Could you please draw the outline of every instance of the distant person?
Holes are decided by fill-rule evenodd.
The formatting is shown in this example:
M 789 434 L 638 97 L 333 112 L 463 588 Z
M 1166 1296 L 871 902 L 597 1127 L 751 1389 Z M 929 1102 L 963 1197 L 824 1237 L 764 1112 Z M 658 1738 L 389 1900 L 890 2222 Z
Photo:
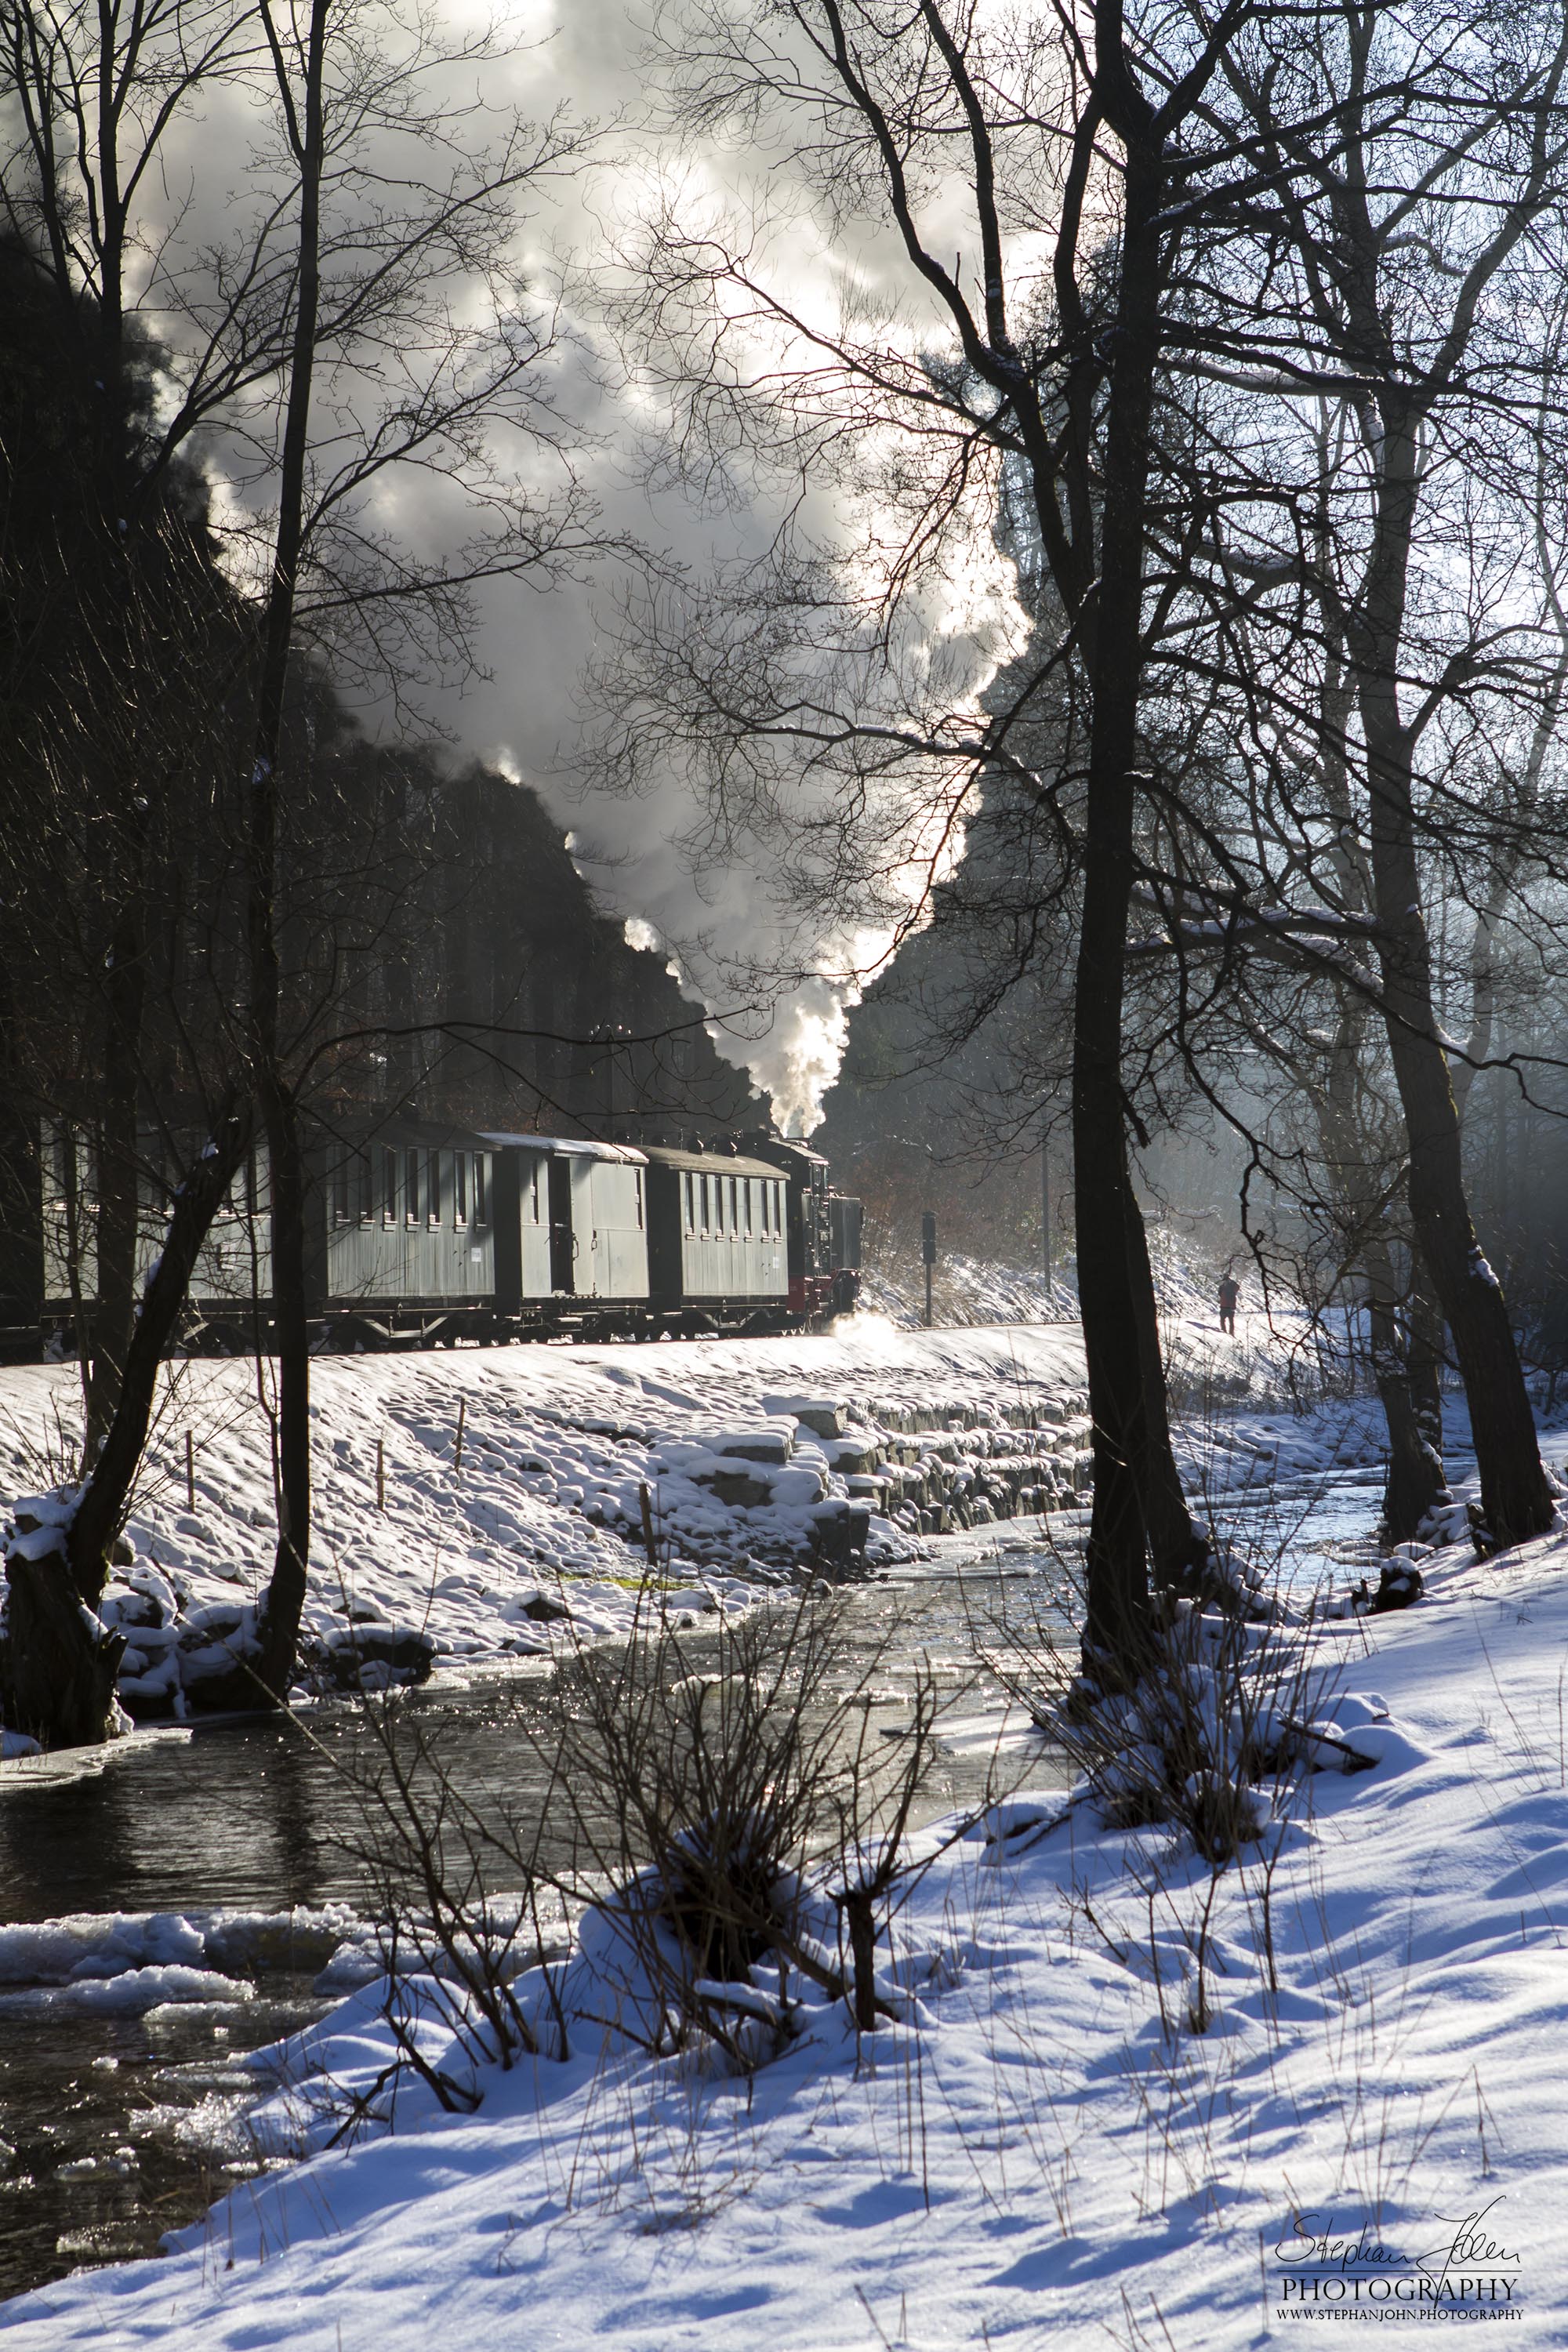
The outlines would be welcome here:
M 1221 1332 L 1235 1336 L 1235 1316 L 1239 1296 L 1239 1286 L 1232 1276 L 1227 1273 L 1218 1284 L 1218 1296 Z

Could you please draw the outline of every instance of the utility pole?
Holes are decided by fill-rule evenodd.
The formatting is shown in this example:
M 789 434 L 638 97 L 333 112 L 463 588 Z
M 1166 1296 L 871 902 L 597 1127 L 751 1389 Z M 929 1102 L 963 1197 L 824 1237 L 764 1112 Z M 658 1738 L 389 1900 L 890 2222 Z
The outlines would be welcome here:
M 935 1212 L 928 1210 L 922 1213 L 921 1228 L 921 1243 L 924 1276 L 924 1325 L 929 1330 L 932 1323 L 932 1270 L 937 1255 L 936 1220 Z
M 604 1139 L 606 1142 L 614 1140 L 616 1079 L 616 1056 L 617 1046 L 629 1039 L 630 1033 L 622 1024 L 597 1024 L 591 1034 L 592 1042 L 602 1046 L 604 1051 Z

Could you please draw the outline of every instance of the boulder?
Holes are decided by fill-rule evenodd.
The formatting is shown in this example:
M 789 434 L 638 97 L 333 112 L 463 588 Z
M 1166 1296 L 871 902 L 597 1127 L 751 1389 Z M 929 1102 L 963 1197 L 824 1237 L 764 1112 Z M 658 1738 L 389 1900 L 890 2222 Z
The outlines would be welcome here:
M 771 1415 L 791 1416 L 819 1438 L 836 1439 L 843 1435 L 847 1414 L 844 1405 L 834 1401 L 778 1395 L 763 1397 L 763 1410 Z
M 755 1507 L 768 1504 L 773 1497 L 773 1483 L 766 1478 L 739 1467 L 733 1470 L 713 1469 L 698 1474 L 697 1482 L 712 1492 L 719 1501 L 731 1507 Z
M 568 1621 L 571 1613 L 567 1607 L 540 1592 L 535 1592 L 517 1604 L 520 1614 L 535 1622 L 545 1623 Z
M 827 1454 L 833 1467 L 847 1477 L 868 1474 L 879 1468 L 882 1450 L 871 1437 L 858 1435 L 827 1442 Z
M 427 1680 L 436 1653 L 435 1640 L 420 1629 L 383 1622 L 335 1630 L 327 1643 L 327 1670 L 339 1687 L 353 1689 L 363 1681 L 374 1684 L 383 1678 L 368 1670 L 379 1669 L 417 1684 Z
M 794 1452 L 794 1436 L 787 1425 L 776 1422 L 772 1427 L 710 1438 L 707 1442 L 709 1450 L 714 1456 L 784 1465 Z

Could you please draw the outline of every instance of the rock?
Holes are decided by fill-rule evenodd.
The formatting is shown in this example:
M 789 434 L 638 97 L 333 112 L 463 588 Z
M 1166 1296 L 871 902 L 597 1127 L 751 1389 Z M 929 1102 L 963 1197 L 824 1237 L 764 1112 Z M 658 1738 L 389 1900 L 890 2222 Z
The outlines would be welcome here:
M 128 1535 L 121 1533 L 114 1538 L 110 1548 L 110 1563 L 117 1568 L 129 1568 L 134 1564 L 136 1555 L 134 1545 Z
M 783 1465 L 790 1459 L 794 1450 L 793 1433 L 786 1426 L 777 1425 L 772 1428 L 712 1438 L 707 1441 L 710 1452 L 717 1457 Z
M 763 1397 L 763 1409 L 766 1413 L 793 1417 L 819 1438 L 836 1439 L 843 1435 L 847 1417 L 846 1407 L 838 1402 L 782 1395 Z
M 711 1491 L 719 1501 L 730 1507 L 755 1507 L 771 1503 L 773 1494 L 772 1482 L 740 1469 L 732 1471 L 714 1470 L 699 1473 L 697 1482 Z
M 359 1625 L 333 1632 L 327 1643 L 327 1667 L 334 1682 L 342 1688 L 354 1688 L 362 1682 L 380 1682 L 369 1670 L 381 1669 L 419 1684 L 427 1679 L 436 1653 L 435 1640 L 419 1629 L 384 1622 Z
M 571 1612 L 568 1608 L 541 1593 L 535 1593 L 519 1604 L 520 1613 L 535 1622 L 545 1623 L 569 1621 Z
M 1425 1590 L 1424 1578 L 1409 1559 L 1391 1558 L 1382 1561 L 1379 1588 L 1365 1602 L 1366 1613 L 1383 1613 L 1409 1607 L 1421 1598 Z
M 819 1570 L 846 1570 L 865 1567 L 865 1549 L 869 1529 L 870 1511 L 840 1502 L 823 1506 L 814 1515 L 809 1565 Z
M 181 1652 L 198 1652 L 229 1641 L 238 1634 L 252 1612 L 242 1603 L 226 1601 L 208 1604 L 192 1611 L 182 1622 L 179 1635 Z
M 104 1622 L 119 1630 L 129 1631 L 162 1629 L 164 1623 L 164 1612 L 158 1599 L 153 1594 L 136 1589 L 110 1590 L 100 1604 L 99 1612 Z
M 867 1475 L 879 1467 L 881 1450 L 871 1438 L 856 1436 L 828 1442 L 828 1455 L 834 1468 L 846 1476 Z

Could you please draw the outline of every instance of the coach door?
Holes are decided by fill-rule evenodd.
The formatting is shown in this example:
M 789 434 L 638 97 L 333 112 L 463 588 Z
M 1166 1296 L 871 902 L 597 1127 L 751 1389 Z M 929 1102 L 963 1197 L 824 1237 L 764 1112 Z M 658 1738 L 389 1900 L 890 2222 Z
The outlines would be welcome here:
M 574 1262 L 574 1249 L 572 1191 L 572 1162 L 563 1157 L 552 1156 L 547 1163 L 550 1231 L 550 1276 L 552 1292 L 558 1294 L 574 1294 L 576 1288 Z

